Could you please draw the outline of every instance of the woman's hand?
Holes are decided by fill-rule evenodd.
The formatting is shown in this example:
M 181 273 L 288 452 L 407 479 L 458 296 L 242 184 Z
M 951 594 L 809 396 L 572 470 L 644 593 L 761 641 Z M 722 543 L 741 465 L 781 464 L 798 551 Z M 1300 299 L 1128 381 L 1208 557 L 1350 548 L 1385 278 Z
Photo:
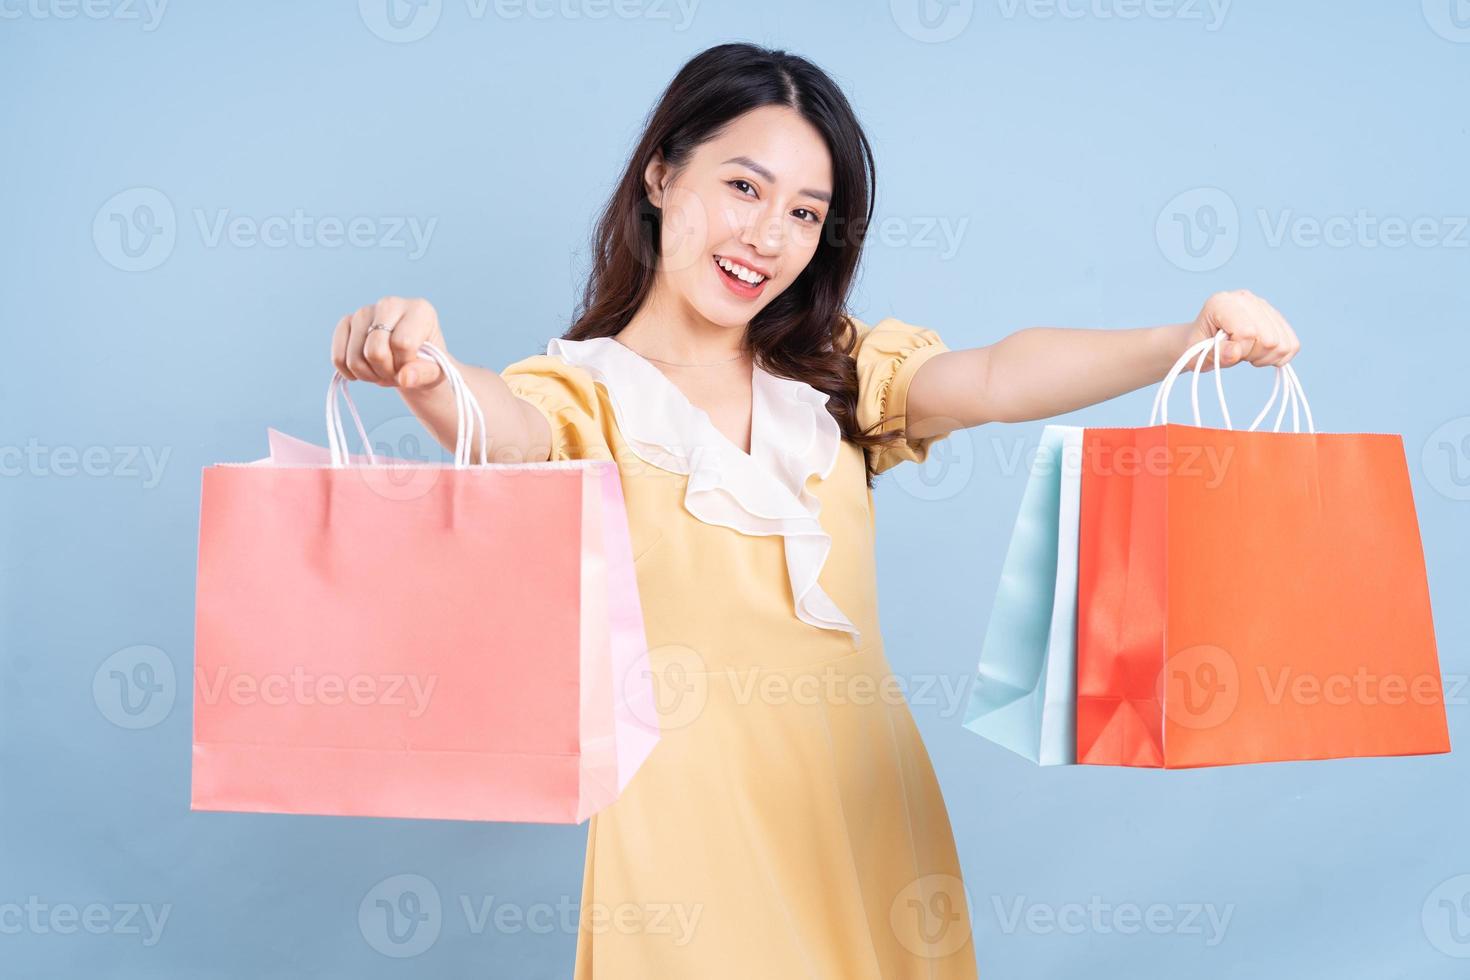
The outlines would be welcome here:
M 332 340 L 332 363 L 349 380 L 371 381 L 381 386 L 408 389 L 431 389 L 443 379 L 443 373 L 437 363 L 418 356 L 419 347 L 428 341 L 448 354 L 435 308 L 426 300 L 386 297 L 344 317 L 337 323 Z
M 1209 297 L 1194 323 L 1186 348 L 1223 331 L 1228 339 L 1221 344 L 1221 363 L 1225 368 L 1244 361 L 1259 367 L 1285 364 L 1298 352 L 1300 343 L 1294 331 L 1281 314 L 1265 300 L 1244 289 L 1227 292 L 1218 292 Z M 1214 365 L 1214 356 L 1206 356 L 1203 369 L 1210 370 Z
M 459 401 L 451 385 L 440 385 L 446 376 L 437 362 L 419 356 L 420 347 L 429 342 L 443 351 L 464 382 L 463 391 L 477 404 L 483 429 L 469 444 L 473 455 L 479 445 L 498 462 L 541 462 L 550 459 L 553 443 L 549 422 L 538 407 L 516 395 L 498 372 L 461 362 L 449 355 L 434 307 L 427 300 L 387 297 L 341 318 L 334 329 L 331 362 L 344 377 L 397 388 L 406 406 L 445 449 L 456 452 L 465 436 Z

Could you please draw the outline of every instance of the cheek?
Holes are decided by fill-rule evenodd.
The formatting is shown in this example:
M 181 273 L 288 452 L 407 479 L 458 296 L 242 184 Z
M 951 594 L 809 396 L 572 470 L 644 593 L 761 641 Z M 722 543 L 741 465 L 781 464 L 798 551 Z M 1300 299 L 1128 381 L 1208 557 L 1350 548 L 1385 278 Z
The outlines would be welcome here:
M 800 252 L 808 262 L 823 240 L 824 235 L 834 238 L 834 244 L 843 244 L 835 239 L 834 232 L 830 229 L 828 222 L 799 221 L 792 234 L 791 243 L 793 250 Z
M 744 204 L 734 198 L 721 201 L 712 202 L 706 212 L 706 219 L 709 232 L 708 245 L 709 250 L 714 251 L 734 240 L 742 238 L 748 229 L 760 221 L 760 210 L 757 203 Z
M 783 261 L 783 277 L 789 281 L 798 278 L 811 263 L 819 246 L 821 230 L 818 228 L 794 232 L 792 237 L 787 241 Z
M 671 188 L 665 199 L 661 214 L 661 240 L 660 251 L 665 269 L 672 273 L 681 273 L 698 266 L 706 253 L 711 232 L 710 213 L 706 202 L 700 200 L 699 196 L 687 190 Z

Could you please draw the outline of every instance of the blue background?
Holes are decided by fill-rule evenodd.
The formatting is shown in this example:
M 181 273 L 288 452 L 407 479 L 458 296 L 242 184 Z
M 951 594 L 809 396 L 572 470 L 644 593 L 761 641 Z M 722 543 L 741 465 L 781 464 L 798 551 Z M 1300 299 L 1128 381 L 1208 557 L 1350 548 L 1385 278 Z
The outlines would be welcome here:
M 431 297 L 459 358 L 498 367 L 540 350 L 566 327 L 585 266 L 587 232 L 648 110 L 679 65 L 706 45 L 741 38 L 797 50 L 832 72 L 853 101 L 879 155 L 878 217 L 891 223 L 869 246 L 853 312 L 932 326 L 953 347 L 980 346 L 1031 324 L 1118 327 L 1190 320 L 1211 290 L 1246 286 L 1275 302 L 1305 340 L 1297 363 L 1321 430 L 1402 432 L 1414 479 L 1457 752 L 1448 756 L 1267 765 L 1177 772 L 1036 768 L 960 728 L 964 699 L 1039 423 L 958 431 L 926 466 L 895 469 L 879 487 L 882 621 L 896 672 L 964 689 L 913 703 L 951 811 L 969 892 L 983 977 L 1452 979 L 1470 972 L 1470 844 L 1465 837 L 1470 483 L 1467 187 L 1470 11 L 1449 2 L 1228 4 L 1076 0 L 1060 8 L 1002 0 L 933 8 L 925 21 L 900 2 L 700 3 L 686 23 L 676 7 L 648 4 L 623 17 L 568 0 L 547 16 L 441 0 L 395 29 L 377 4 L 171 3 L 156 22 L 144 7 L 98 0 L 90 15 L 56 0 L 0 7 L 5 373 L 0 385 L 0 522 L 0 902 L 107 908 L 102 934 L 0 928 L 0 973 L 29 977 L 568 976 L 575 930 L 472 929 L 458 903 L 576 904 L 587 828 L 191 813 L 188 808 L 194 565 L 201 466 L 261 457 L 267 425 L 323 442 L 321 408 L 335 318 L 386 293 Z M 357 920 L 363 896 L 395 875 L 423 875 L 445 903 L 439 937 L 415 958 L 382 956 Z M 1178 924 L 1195 905 L 1231 916 L 1221 942 L 1185 928 L 1126 933 L 1109 919 L 1072 929 L 1007 925 L 1015 903 L 1063 915 L 1074 905 L 1162 905 Z M 366 218 L 368 243 L 330 247 L 321 231 L 279 247 L 209 234 L 220 215 L 255 222 L 300 211 L 312 220 Z M 177 679 L 134 729 L 104 666 L 140 659 Z M 358 399 L 379 434 L 401 444 L 414 430 L 392 394 L 372 388 Z M 1083 424 L 1143 424 L 1149 389 L 1065 418 Z M 157 943 L 122 926 L 127 902 L 171 908 Z M 1258 406 L 1271 378 L 1243 367 L 1227 375 L 1233 405 Z M 424 253 L 393 245 L 392 218 L 435 221 Z M 1366 214 L 1336 245 L 1312 241 L 1311 222 Z M 1374 227 L 1425 218 L 1420 241 L 1395 246 Z

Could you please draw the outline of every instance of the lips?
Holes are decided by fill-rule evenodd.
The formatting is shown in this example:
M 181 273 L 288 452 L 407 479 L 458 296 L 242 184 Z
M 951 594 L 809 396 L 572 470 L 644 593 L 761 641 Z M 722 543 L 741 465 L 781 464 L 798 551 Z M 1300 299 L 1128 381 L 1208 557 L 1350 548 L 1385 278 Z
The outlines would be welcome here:
M 719 265 L 719 256 L 714 256 L 711 263 L 720 280 L 731 293 L 740 299 L 751 299 L 759 296 L 763 291 L 770 278 L 762 279 L 760 283 L 752 285 L 731 275 Z
M 727 255 L 715 255 L 716 260 L 723 259 L 743 267 L 748 270 L 756 273 L 760 275 L 765 279 L 771 278 L 771 272 L 762 266 L 749 260 L 739 257 Z

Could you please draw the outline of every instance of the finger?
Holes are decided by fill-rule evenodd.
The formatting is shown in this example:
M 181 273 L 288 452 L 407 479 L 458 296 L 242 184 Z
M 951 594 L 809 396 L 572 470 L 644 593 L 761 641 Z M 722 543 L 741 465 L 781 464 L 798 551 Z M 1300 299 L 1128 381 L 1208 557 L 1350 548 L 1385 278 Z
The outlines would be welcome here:
M 420 356 L 421 346 L 435 337 L 437 332 L 437 316 L 431 304 L 421 300 L 410 302 L 391 339 L 394 363 L 397 373 L 397 382 L 400 386 L 421 388 L 434 386 L 443 378 L 443 372 L 436 362 Z
M 1276 366 L 1284 365 L 1293 357 L 1298 346 L 1296 334 L 1280 312 L 1268 304 L 1268 313 L 1276 329 L 1279 342 L 1273 358 L 1269 363 Z
M 331 354 L 332 362 L 336 370 L 349 380 L 355 380 L 346 362 L 346 349 L 350 334 L 350 316 L 344 316 L 338 321 L 333 333 L 331 348 Z
M 1248 357 L 1255 344 L 1254 330 L 1237 309 L 1229 318 L 1228 325 L 1224 328 L 1227 338 L 1221 345 L 1220 355 L 1222 367 L 1233 367 Z
M 1232 367 L 1250 356 L 1258 333 L 1252 316 L 1251 295 L 1247 290 L 1236 290 L 1222 296 L 1218 319 L 1219 329 L 1225 332 L 1227 338 L 1221 345 L 1220 355 L 1222 367 Z
M 1251 320 L 1255 327 L 1257 337 L 1255 346 L 1249 356 L 1250 363 L 1258 367 L 1268 366 L 1276 362 L 1280 354 L 1282 340 L 1281 335 L 1281 321 L 1269 303 L 1259 297 L 1251 296 L 1249 303 Z
M 394 381 L 394 359 L 390 344 L 391 332 L 396 329 L 404 314 L 405 302 L 395 297 L 387 297 L 378 302 L 366 335 L 364 339 L 363 352 L 364 359 L 370 364 L 381 386 L 391 386 Z
M 401 387 L 412 388 L 429 388 L 439 383 L 444 377 L 443 372 L 438 363 L 427 359 L 417 358 L 414 363 L 407 364 L 398 371 L 397 382 Z
M 1211 341 L 1218 335 L 1222 335 L 1219 344 L 1217 362 L 1217 351 L 1213 348 L 1206 350 L 1203 358 L 1196 358 L 1191 364 L 1191 369 L 1196 369 L 1203 373 L 1230 366 L 1233 363 L 1231 359 L 1235 348 L 1228 331 L 1221 323 L 1210 337 Z
M 352 315 L 350 323 L 350 335 L 347 347 L 347 362 L 357 379 L 376 382 L 381 381 L 372 365 L 367 361 L 364 352 L 368 329 L 376 319 L 375 306 L 368 305 L 361 308 Z
M 1258 296 L 1247 292 L 1244 302 L 1243 316 L 1250 325 L 1252 344 L 1242 355 L 1243 359 L 1254 366 L 1263 366 L 1271 361 L 1276 355 L 1280 342 L 1279 333 L 1274 320 L 1270 315 L 1271 309 L 1270 304 Z

